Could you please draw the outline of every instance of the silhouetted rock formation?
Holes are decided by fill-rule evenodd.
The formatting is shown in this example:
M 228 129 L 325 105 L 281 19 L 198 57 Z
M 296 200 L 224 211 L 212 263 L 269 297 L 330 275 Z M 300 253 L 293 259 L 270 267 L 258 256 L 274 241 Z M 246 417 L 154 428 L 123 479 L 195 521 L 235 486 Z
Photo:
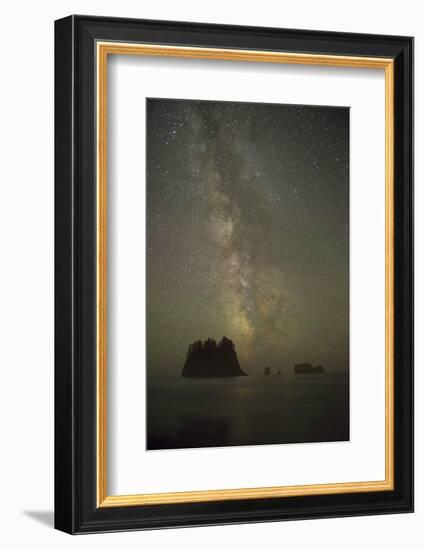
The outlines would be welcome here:
M 294 366 L 294 370 L 295 374 L 302 374 L 319 373 L 323 373 L 325 372 L 323 366 L 320 365 L 314 366 L 308 363 L 304 363 L 302 364 L 297 364 Z
M 235 349 L 235 344 L 229 339 L 224 336 L 218 345 L 215 340 L 209 338 L 203 342 L 200 340 L 196 341 L 188 347 L 187 356 L 182 373 L 182 377 L 225 377 L 246 376 L 240 366 Z
M 270 375 L 271 373 L 271 372 L 269 367 L 265 367 L 264 374 L 265 375 Z
M 281 375 L 281 371 L 277 371 L 279 372 L 276 374 Z

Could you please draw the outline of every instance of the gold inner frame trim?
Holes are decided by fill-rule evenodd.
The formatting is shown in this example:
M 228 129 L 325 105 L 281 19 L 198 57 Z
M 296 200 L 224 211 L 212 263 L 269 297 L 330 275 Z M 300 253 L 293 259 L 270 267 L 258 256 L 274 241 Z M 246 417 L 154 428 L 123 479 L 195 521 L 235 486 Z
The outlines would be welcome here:
M 362 57 L 225 49 L 98 41 L 96 45 L 97 63 L 97 220 L 97 316 L 96 358 L 97 362 L 97 448 L 96 452 L 97 466 L 97 507 L 111 507 L 216 501 L 280 497 L 385 491 L 394 489 L 394 265 L 394 59 Z M 385 220 L 385 427 L 385 479 L 376 481 L 230 489 L 109 496 L 107 490 L 107 64 L 109 55 L 132 55 L 257 62 L 379 69 L 385 70 Z

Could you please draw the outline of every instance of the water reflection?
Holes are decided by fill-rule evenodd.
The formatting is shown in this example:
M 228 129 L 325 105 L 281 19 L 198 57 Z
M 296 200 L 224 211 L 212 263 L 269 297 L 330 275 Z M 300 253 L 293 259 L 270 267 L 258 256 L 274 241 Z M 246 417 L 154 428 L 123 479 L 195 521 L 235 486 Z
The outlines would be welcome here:
M 161 449 L 227 446 L 349 440 L 349 411 L 348 378 L 344 373 L 329 374 L 323 376 L 309 375 L 298 376 L 294 375 L 243 377 L 227 379 L 152 379 L 148 381 L 147 446 L 148 450 Z

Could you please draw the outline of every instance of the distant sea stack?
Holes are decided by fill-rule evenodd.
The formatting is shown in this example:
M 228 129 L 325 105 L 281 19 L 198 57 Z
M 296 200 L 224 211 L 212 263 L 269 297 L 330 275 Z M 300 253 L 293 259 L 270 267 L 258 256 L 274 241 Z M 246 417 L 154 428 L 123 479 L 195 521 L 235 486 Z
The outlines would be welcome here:
M 294 366 L 294 370 L 295 374 L 304 374 L 319 373 L 323 373 L 325 372 L 323 366 L 320 365 L 314 366 L 308 363 L 303 363 L 301 364 L 297 364 Z
M 218 343 L 210 338 L 203 342 L 200 340 L 194 342 L 188 347 L 187 356 L 182 372 L 182 377 L 210 378 L 211 377 L 227 377 L 246 376 L 246 373 L 241 369 L 235 349 L 235 344 L 229 339 L 225 337 Z

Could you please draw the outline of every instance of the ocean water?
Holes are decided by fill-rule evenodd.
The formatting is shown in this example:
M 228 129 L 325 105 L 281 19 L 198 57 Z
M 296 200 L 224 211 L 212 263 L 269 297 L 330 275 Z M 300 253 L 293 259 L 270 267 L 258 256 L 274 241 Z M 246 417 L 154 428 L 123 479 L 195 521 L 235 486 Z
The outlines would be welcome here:
M 349 441 L 349 390 L 348 375 L 344 373 L 298 374 L 205 379 L 175 378 L 149 378 L 147 386 L 147 450 L 164 449 L 295 443 L 306 442 Z

